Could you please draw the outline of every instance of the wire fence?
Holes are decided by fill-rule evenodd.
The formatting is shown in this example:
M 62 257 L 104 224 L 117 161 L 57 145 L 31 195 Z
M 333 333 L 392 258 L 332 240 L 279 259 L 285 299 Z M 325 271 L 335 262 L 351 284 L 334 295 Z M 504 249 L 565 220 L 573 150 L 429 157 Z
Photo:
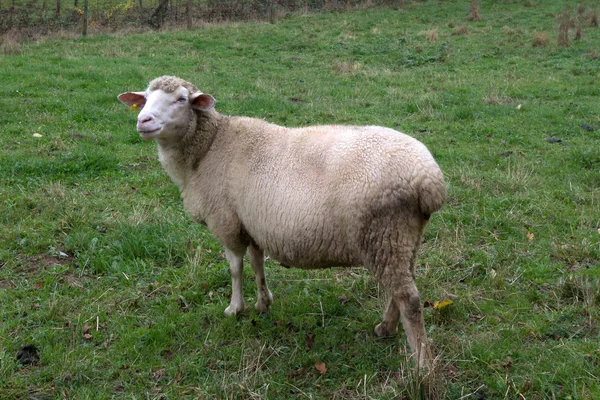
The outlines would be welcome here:
M 403 3 L 407 0 L 247 0 L 243 1 L 229 0 L 0 0 L 0 35 L 10 31 L 31 32 L 37 34 L 47 34 L 61 30 L 80 32 L 85 35 L 89 31 L 116 31 L 132 27 L 148 27 L 154 29 L 160 29 L 167 26 L 186 26 L 190 28 L 201 22 L 256 20 L 268 20 L 272 22 L 283 15 L 294 12 L 312 12 L 349 9 L 360 6 L 383 4 L 391 5 Z

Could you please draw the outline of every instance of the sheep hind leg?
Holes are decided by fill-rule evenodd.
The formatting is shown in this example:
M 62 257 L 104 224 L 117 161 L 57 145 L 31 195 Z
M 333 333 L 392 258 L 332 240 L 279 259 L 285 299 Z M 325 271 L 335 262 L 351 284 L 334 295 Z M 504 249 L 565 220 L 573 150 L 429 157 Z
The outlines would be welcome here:
M 424 324 L 423 310 L 418 290 L 412 278 L 411 281 L 401 286 L 402 290 L 396 292 L 393 298 L 399 308 L 403 327 L 407 336 L 408 341 L 416 361 L 418 368 L 424 370 L 431 370 L 432 366 L 432 360 Z
M 232 280 L 232 291 L 230 305 L 225 309 L 224 314 L 226 316 L 234 316 L 246 310 L 244 303 L 242 288 L 243 268 L 243 262 L 244 252 L 238 253 L 232 251 L 226 248 L 225 251 L 225 255 L 229 263 Z
M 385 312 L 383 317 L 383 321 L 375 327 L 374 332 L 376 336 L 380 337 L 393 336 L 397 334 L 398 330 L 398 324 L 400 317 L 400 311 L 397 305 L 392 296 L 390 296 L 388 300 L 388 304 Z
M 249 254 L 252 268 L 255 274 L 257 289 L 257 301 L 255 305 L 256 310 L 262 313 L 268 312 L 270 306 L 273 302 L 273 297 L 267 285 L 264 270 L 264 251 L 254 245 L 249 245 Z

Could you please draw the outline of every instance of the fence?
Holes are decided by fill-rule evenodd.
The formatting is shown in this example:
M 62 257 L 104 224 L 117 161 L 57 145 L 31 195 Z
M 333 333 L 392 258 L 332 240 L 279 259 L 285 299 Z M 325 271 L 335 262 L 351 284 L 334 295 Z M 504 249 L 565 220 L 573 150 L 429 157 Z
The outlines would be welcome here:
M 243 1 L 228 0 L 0 0 L 0 34 L 16 30 L 23 32 L 31 31 L 37 34 L 45 34 L 60 30 L 74 31 L 87 33 L 87 29 L 101 31 L 114 31 L 130 27 L 148 27 L 159 30 L 165 26 L 185 26 L 189 28 L 199 21 L 210 22 L 228 20 L 234 21 L 245 20 L 274 20 L 277 16 L 291 12 L 304 11 L 311 12 L 325 10 L 347 9 L 358 6 L 366 6 L 382 3 L 391 4 L 404 2 L 405 0 L 250 0 Z

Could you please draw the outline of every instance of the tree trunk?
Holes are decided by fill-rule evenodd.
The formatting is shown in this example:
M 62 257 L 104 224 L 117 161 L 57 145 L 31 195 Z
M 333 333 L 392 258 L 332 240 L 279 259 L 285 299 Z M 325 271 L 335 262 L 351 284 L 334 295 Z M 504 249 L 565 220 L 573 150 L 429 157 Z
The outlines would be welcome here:
M 59 18 L 60 14 L 61 4 L 61 0 L 56 0 L 56 6 L 55 17 L 58 18 Z

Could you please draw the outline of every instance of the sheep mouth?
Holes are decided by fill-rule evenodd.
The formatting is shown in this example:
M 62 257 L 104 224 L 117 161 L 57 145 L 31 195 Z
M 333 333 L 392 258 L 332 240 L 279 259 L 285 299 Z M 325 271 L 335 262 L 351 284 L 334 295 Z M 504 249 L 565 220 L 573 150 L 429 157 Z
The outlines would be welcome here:
M 156 128 L 158 129 L 150 130 L 139 130 L 138 132 L 142 138 L 146 139 L 150 138 L 156 134 L 160 132 L 161 128 Z

